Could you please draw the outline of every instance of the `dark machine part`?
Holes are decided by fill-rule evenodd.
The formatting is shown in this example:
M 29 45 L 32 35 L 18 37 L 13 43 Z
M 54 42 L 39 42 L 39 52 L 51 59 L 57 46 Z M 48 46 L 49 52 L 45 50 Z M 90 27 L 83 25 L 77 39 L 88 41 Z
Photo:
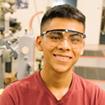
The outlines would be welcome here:
M 12 56 L 15 58 L 13 59 L 17 59 L 18 55 L 16 51 L 11 47 L 8 41 L 5 41 L 4 44 L 7 48 L 8 50 L 9 48 L 12 52 Z
M 16 59 L 17 59 L 18 55 L 18 53 L 11 47 L 11 43 L 9 41 L 5 41 L 1 39 L 0 40 L 0 46 L 6 46 L 6 48 L 11 50 L 11 56 L 15 57 L 13 58 Z M 17 41 L 16 38 L 15 41 Z M 13 41 L 14 43 L 14 40 Z

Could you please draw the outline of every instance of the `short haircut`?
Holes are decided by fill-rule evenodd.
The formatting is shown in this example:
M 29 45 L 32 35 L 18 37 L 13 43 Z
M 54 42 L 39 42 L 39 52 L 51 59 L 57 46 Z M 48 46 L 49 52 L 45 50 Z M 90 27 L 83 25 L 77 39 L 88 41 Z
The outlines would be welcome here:
M 61 18 L 74 19 L 82 23 L 84 26 L 85 28 L 85 17 L 83 13 L 79 11 L 76 7 L 74 7 L 69 4 L 64 4 L 62 5 L 58 5 L 48 9 L 42 18 L 41 23 L 41 32 L 42 30 L 42 29 L 45 23 L 47 23 L 47 21 L 52 20 L 54 18 Z

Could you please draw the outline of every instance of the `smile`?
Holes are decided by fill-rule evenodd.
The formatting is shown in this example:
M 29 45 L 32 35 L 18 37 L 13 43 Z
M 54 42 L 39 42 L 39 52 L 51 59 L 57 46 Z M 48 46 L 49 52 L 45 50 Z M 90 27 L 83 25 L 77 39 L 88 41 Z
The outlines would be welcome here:
M 54 54 L 54 57 L 59 61 L 68 62 L 68 60 L 72 59 L 72 57 L 67 55 Z

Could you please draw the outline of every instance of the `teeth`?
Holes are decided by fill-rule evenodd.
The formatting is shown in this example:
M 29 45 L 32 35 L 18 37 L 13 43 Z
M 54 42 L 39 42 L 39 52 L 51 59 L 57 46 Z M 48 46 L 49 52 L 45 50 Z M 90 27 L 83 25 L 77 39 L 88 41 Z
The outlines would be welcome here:
M 67 56 L 65 56 L 55 55 L 56 59 L 60 61 L 66 61 L 70 60 L 71 57 Z

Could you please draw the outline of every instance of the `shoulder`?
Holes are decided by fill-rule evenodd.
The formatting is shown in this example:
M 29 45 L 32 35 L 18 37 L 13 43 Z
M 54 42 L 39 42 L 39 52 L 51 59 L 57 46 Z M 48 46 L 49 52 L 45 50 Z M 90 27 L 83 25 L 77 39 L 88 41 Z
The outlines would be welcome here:
M 86 103 L 89 103 L 89 105 L 104 105 L 105 103 L 104 98 L 105 100 L 105 90 L 102 89 L 97 85 L 93 83 L 89 80 L 85 79 L 82 77 L 81 77 L 78 75 L 74 73 L 73 74 L 73 81 L 74 87 L 73 85 L 74 93 L 76 93 L 76 98 L 77 96 L 83 100 L 85 99 Z
M 99 95 L 103 95 L 104 94 L 104 96 L 105 96 L 105 90 L 102 89 L 97 85 L 91 81 L 82 77 L 74 73 L 74 78 L 75 78 L 76 84 L 74 85 L 86 93 L 87 95 L 91 95 L 91 96 L 93 95 L 93 96 L 96 96 L 96 95 L 99 96 Z M 104 98 L 105 98 L 105 97 Z
M 5 105 L 14 105 L 13 103 L 15 103 L 13 102 L 17 103 L 16 105 L 20 105 L 18 104 L 20 101 L 21 103 L 23 99 L 26 100 L 26 98 L 33 94 L 33 91 L 36 91 L 38 89 L 37 84 L 38 84 L 37 80 L 38 72 L 35 72 L 35 73 L 21 80 L 17 81 L 6 87 L 0 97 L 0 105 L 1 105 L 2 102 L 3 104 L 4 105 L 5 102 Z M 7 103 L 9 102 L 9 104 Z M 8 102 L 7 101 L 8 99 Z
M 5 88 L 3 93 L 14 94 L 16 94 L 16 92 L 19 93 L 20 92 L 24 92 L 28 90 L 29 89 L 33 89 L 33 87 L 35 88 L 36 85 L 37 87 L 37 85 L 34 84 L 38 84 L 37 83 L 37 78 L 38 72 L 36 72 L 31 75 L 21 80 L 19 80 L 11 84 Z M 35 86 L 32 86 L 34 85 L 35 85 Z

